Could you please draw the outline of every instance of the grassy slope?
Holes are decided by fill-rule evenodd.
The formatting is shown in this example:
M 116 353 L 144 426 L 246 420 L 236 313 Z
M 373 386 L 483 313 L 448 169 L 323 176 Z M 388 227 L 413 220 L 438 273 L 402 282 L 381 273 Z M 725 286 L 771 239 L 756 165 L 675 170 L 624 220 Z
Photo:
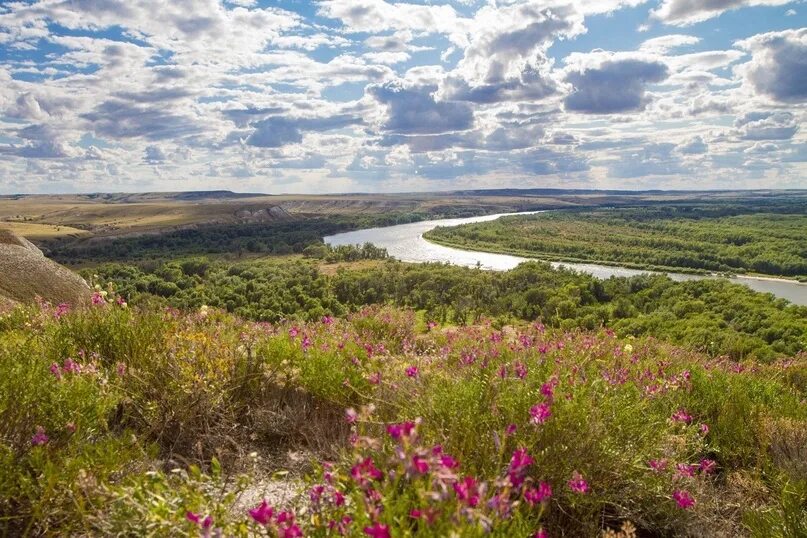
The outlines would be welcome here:
M 19 310 L 0 319 L 0 519 L 12 534 L 115 534 L 196 535 L 199 529 L 185 518 L 186 511 L 210 516 L 225 535 L 244 536 L 258 528 L 235 498 L 244 489 L 261 492 L 278 466 L 250 464 L 253 449 L 260 459 L 277 450 L 309 450 L 314 459 L 329 457 L 336 463 L 323 487 L 324 501 L 312 503 L 307 489 L 296 502 L 297 523 L 309 534 L 324 536 L 328 521 L 350 516 L 349 535 L 360 536 L 369 525 L 389 525 L 393 535 L 445 536 L 451 528 L 467 536 L 527 536 L 544 526 L 552 535 L 589 536 L 629 519 L 648 535 L 796 535 L 807 523 L 802 509 L 807 500 L 807 473 L 801 453 L 807 434 L 807 362 L 804 356 L 771 365 L 717 361 L 649 339 L 621 339 L 609 333 L 557 332 L 526 324 L 498 331 L 488 325 L 422 332 L 411 312 L 370 308 L 346 320 L 272 326 L 249 323 L 215 312 L 188 314 L 130 310 L 111 304 L 57 318 L 48 310 Z M 541 481 L 551 485 L 553 496 L 532 508 L 522 495 Z M 419 419 L 417 433 L 392 440 L 384 425 Z M 481 501 L 473 504 L 456 484 L 466 484 L 464 476 L 472 476 Z M 343 420 L 343 409 L 371 405 L 375 411 L 361 411 L 352 426 Z M 682 510 L 671 497 L 675 491 L 690 494 L 697 503 Z M 579 471 L 589 490 L 575 493 L 567 483 Z M 530 455 L 522 468 L 510 456 L 521 447 Z M 436 442 L 461 465 L 433 455 Z M 411 517 L 413 509 L 433 509 L 429 520 Z M 333 502 L 333 487 L 351 500 L 345 505 Z M 252 468 L 238 485 L 232 479 L 244 466 Z M 346 441 L 351 430 L 362 436 L 351 448 Z M 350 466 L 369 457 L 367 462 L 351 478 Z M 308 487 L 323 483 L 321 473 L 313 472 Z M 207 476 L 186 464 L 195 462 L 209 470 Z M 667 462 L 662 470 L 651 470 L 649 461 Z M 381 477 L 367 474 L 372 467 L 381 470 Z M 549 416 L 534 411 L 542 403 Z M 81 363 L 80 373 L 66 359 Z

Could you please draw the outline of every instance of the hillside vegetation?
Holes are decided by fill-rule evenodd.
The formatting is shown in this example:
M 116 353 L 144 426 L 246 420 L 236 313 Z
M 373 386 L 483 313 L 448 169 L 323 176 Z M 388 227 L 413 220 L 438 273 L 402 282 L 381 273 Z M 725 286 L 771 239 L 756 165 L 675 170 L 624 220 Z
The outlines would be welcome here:
M 460 325 L 473 324 L 487 316 L 500 325 L 539 319 L 546 325 L 566 329 L 611 327 L 623 334 L 655 336 L 714 355 L 727 355 L 736 360 L 751 358 L 766 360 L 797 353 L 807 348 L 807 309 L 723 280 L 675 282 L 661 275 L 600 280 L 588 275 L 553 269 L 546 263 L 532 262 L 502 273 L 435 264 L 415 265 L 380 259 L 368 266 L 345 264 L 335 274 L 329 265 L 316 260 L 268 258 L 235 263 L 196 257 L 166 262 L 144 262 L 140 264 L 107 264 L 82 272 L 89 279 L 114 283 L 130 303 L 197 309 L 204 305 L 221 308 L 251 320 L 275 322 L 285 319 L 316 320 L 326 315 L 345 315 L 366 305 L 386 303 L 423 311 L 428 319 Z M 382 256 L 383 252 L 344 249 L 342 255 L 346 260 Z
M 477 250 L 501 252 L 554 260 L 583 261 L 618 264 L 633 267 L 655 269 L 688 269 L 708 271 L 752 272 L 776 275 L 807 277 L 807 204 L 758 207 L 752 206 L 676 206 L 660 208 L 620 209 L 579 212 L 554 212 L 528 216 L 511 217 L 494 221 L 432 230 L 425 237 L 442 244 Z
M 527 323 L 496 329 L 484 320 L 472 327 L 448 328 L 420 322 L 412 311 L 374 307 L 337 319 L 272 324 L 248 322 L 205 307 L 187 315 L 174 310 L 132 309 L 110 294 L 96 294 L 94 308 L 82 311 L 34 307 L 20 308 L 0 318 L 0 522 L 7 535 L 111 535 L 430 536 L 566 536 L 592 536 L 606 529 L 633 526 L 646 536 L 800 536 L 806 527 L 807 356 L 801 355 L 768 365 L 711 358 L 650 339 L 625 338 L 610 331 L 563 331 Z M 314 466 L 282 465 L 274 455 L 303 450 Z M 300 494 L 281 499 L 274 492 L 279 479 L 295 485 Z

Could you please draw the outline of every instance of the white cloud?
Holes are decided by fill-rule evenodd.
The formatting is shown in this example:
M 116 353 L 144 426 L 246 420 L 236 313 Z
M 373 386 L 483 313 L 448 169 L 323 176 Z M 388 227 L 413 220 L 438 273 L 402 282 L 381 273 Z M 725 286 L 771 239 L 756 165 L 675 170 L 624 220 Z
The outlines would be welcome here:
M 752 60 L 738 69 L 748 85 L 757 93 L 782 103 L 802 103 L 807 101 L 807 28 L 757 35 L 737 43 L 739 47 L 752 53 Z
M 718 16 L 727 11 L 752 6 L 775 6 L 789 4 L 794 0 L 662 0 L 661 6 L 651 12 L 653 17 L 667 24 L 682 26 L 694 24 Z

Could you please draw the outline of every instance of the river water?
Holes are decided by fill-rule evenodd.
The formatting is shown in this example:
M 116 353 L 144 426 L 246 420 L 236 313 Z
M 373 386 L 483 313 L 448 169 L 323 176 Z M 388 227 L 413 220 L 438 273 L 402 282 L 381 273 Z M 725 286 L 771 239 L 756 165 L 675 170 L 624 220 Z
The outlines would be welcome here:
M 451 226 L 495 220 L 503 216 L 533 214 L 537 212 L 499 214 L 477 217 L 434 220 L 353 231 L 325 237 L 325 242 L 332 245 L 361 244 L 368 242 L 387 249 L 390 256 L 405 262 L 445 262 L 457 265 L 472 267 L 479 265 L 484 269 L 506 271 L 529 259 L 522 257 L 504 254 L 470 251 L 438 245 L 425 240 L 422 234 L 438 226 Z M 734 282 L 743 284 L 757 291 L 770 293 L 800 305 L 807 305 L 807 284 L 787 280 L 759 277 L 737 276 L 729 279 Z M 648 273 L 647 271 L 614 266 L 585 263 L 551 262 L 554 267 L 564 266 L 603 279 L 613 276 L 622 277 Z M 718 278 L 713 276 L 672 273 L 665 273 L 672 279 L 678 281 Z

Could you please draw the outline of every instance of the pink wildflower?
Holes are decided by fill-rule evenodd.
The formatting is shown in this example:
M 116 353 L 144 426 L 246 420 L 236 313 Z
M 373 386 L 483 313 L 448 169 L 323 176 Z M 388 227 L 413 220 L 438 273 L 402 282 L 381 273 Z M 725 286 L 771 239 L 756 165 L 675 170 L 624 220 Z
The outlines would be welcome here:
M 101 293 L 97 291 L 93 293 L 92 298 L 92 303 L 93 305 L 98 306 L 106 304 L 104 297 Z
M 249 515 L 253 520 L 262 525 L 267 525 L 271 520 L 274 514 L 274 509 L 270 506 L 268 504 L 266 500 L 263 500 L 261 504 L 254 508 L 248 510 Z
M 705 436 L 709 434 L 710 428 L 707 424 L 703 423 L 699 425 L 699 430 L 701 434 L 701 435 Z
M 291 327 L 288 332 L 288 333 L 291 338 L 295 338 L 299 333 L 299 329 L 296 327 Z
M 358 417 L 358 414 L 355 409 L 349 407 L 346 411 L 346 420 L 349 424 L 353 424 L 357 421 Z
M 442 455 L 440 458 L 441 467 L 442 466 L 447 469 L 453 469 L 458 467 L 459 465 L 455 458 L 449 455 Z
M 706 474 L 710 474 L 714 472 L 717 466 L 717 462 L 711 459 L 702 459 L 699 466 L 701 472 Z
M 545 482 L 540 482 L 537 488 L 530 488 L 524 491 L 524 499 L 532 506 L 533 505 L 538 504 L 550 498 L 552 494 L 551 486 Z
M 471 476 L 467 476 L 460 481 L 453 484 L 453 488 L 459 500 L 464 502 L 471 507 L 477 507 L 479 500 L 479 494 L 476 480 Z
M 568 481 L 568 485 L 571 490 L 577 493 L 584 494 L 589 491 L 589 486 L 586 481 L 578 471 L 574 471 L 572 478 Z
M 678 409 L 671 417 L 672 421 L 681 422 L 688 424 L 692 421 L 692 416 L 687 413 L 684 409 Z
M 61 370 L 59 365 L 55 362 L 49 367 L 49 371 L 55 376 L 57 380 L 60 380 L 62 376 L 61 375 Z
M 427 461 L 420 456 L 416 455 L 412 459 L 412 463 L 413 467 L 418 473 L 423 474 L 427 473 L 429 470 L 429 465 Z
M 322 323 L 326 325 L 330 325 L 333 324 L 334 320 L 331 316 L 327 315 L 322 318 Z
M 122 362 L 118 362 L 116 365 L 116 372 L 119 377 L 122 377 L 126 375 L 127 370 L 127 366 L 126 364 Z
M 419 374 L 419 370 L 417 366 L 412 365 L 412 366 L 407 367 L 405 371 L 406 375 L 411 378 L 417 378 Z
M 549 538 L 549 535 L 543 528 L 541 529 L 535 533 L 534 538 Z
M 368 526 L 363 529 L 364 533 L 371 538 L 391 538 L 389 527 L 380 523 L 381 522 L 377 522 L 372 526 Z
M 396 424 L 389 424 L 386 429 L 388 434 L 394 439 L 397 440 L 403 437 L 410 437 L 416 426 L 415 422 L 407 421 L 402 423 Z
M 526 448 L 519 448 L 514 451 L 511 457 L 508 471 L 508 475 L 511 483 L 514 487 L 518 487 L 523 483 L 527 468 L 534 463 L 534 459 L 528 454 Z
M 689 492 L 681 490 L 677 490 L 673 492 L 672 497 L 681 509 L 686 509 L 690 508 L 695 505 L 695 500 Z
M 517 425 L 513 424 L 509 424 L 506 428 L 505 433 L 507 435 L 513 435 L 517 430 Z
M 377 385 L 380 383 L 381 379 L 381 373 L 379 372 L 374 372 L 368 376 L 368 381 L 370 384 Z
M 649 465 L 652 470 L 658 473 L 666 470 L 669 462 L 665 459 L 654 460 L 649 460 Z
M 31 444 L 34 446 L 41 446 L 47 444 L 49 441 L 49 437 L 46 435 L 45 430 L 42 426 L 37 426 L 35 434 L 31 437 Z
M 200 515 L 190 511 L 186 512 L 186 513 L 186 519 L 189 521 L 201 526 L 204 529 L 208 529 L 212 526 L 213 520 L 210 514 L 203 518 Z
M 551 411 L 550 404 L 546 402 L 534 405 L 530 408 L 531 422 L 535 424 L 543 424 L 551 415 Z
M 698 465 L 693 465 L 682 463 L 676 465 L 677 472 L 681 476 L 690 477 L 694 476 L 697 469 L 698 469 Z
M 59 319 L 69 312 L 71 306 L 67 303 L 60 303 L 54 311 L 54 318 Z
M 351 469 L 351 476 L 355 482 L 363 486 L 367 484 L 371 480 L 379 480 L 383 477 L 383 473 L 375 466 L 372 458 L 368 456 L 358 464 L 354 465 Z

